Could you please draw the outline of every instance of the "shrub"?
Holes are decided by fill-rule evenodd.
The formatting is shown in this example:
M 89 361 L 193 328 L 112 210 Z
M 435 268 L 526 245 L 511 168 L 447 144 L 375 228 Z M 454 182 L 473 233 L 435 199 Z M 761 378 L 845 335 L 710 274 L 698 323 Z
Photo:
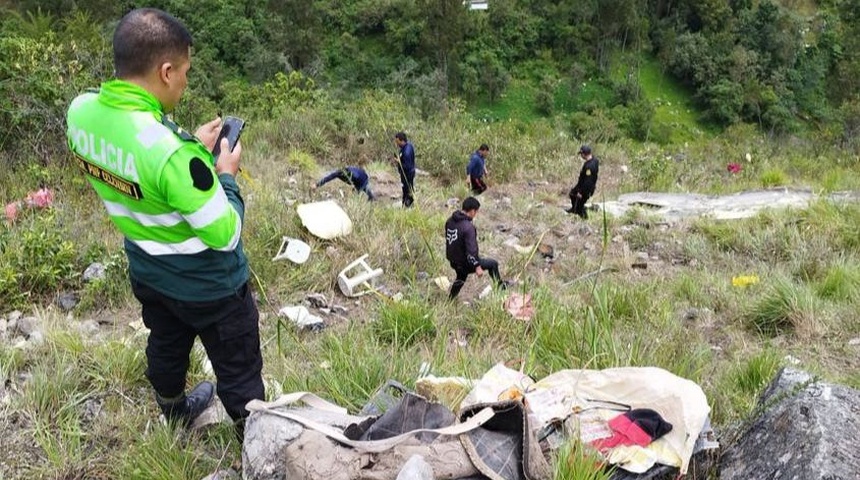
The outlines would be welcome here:
M 761 185 L 766 188 L 785 185 L 789 183 L 789 177 L 780 169 L 774 168 L 763 171 L 760 177 Z

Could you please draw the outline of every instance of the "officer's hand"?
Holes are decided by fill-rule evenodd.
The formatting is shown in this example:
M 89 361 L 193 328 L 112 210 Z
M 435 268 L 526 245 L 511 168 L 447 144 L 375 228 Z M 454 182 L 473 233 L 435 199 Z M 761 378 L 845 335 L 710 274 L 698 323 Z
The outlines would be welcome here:
M 195 133 L 195 135 L 206 147 L 211 152 L 214 148 L 215 144 L 221 129 L 221 117 L 216 117 L 215 119 L 199 127 Z
M 483 275 L 484 271 L 480 266 L 478 266 L 475 272 L 478 277 L 480 277 Z
M 228 139 L 222 139 L 220 147 L 221 151 L 216 164 L 215 169 L 218 174 L 227 173 L 235 177 L 239 169 L 241 152 L 242 152 L 241 141 L 237 142 L 232 152 L 230 151 Z

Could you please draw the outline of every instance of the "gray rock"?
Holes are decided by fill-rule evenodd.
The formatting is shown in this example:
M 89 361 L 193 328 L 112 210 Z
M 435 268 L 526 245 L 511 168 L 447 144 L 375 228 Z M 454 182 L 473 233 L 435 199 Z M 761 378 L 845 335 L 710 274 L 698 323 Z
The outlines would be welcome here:
M 446 206 L 449 208 L 458 208 L 460 201 L 458 198 L 449 198 L 446 202 Z
M 647 261 L 650 259 L 649 253 L 642 251 L 636 253 L 636 257 L 638 260 Z
M 31 332 L 27 339 L 30 344 L 36 346 L 40 345 L 44 343 L 44 336 L 41 331 L 36 330 Z
M 4 318 L 0 318 L 0 338 L 4 338 L 6 336 L 8 328 L 8 321 Z
M 512 207 L 512 199 L 509 197 L 503 197 L 502 200 L 503 205 L 508 208 Z
M 77 295 L 73 292 L 64 292 L 59 295 L 57 302 L 61 309 L 65 311 L 69 311 L 73 309 L 77 304 L 79 299 Z
M 733 446 L 724 453 L 720 468 L 720 480 L 775 479 L 834 480 L 852 480 L 860 478 L 860 458 L 857 454 L 857 440 L 860 436 L 860 391 L 844 386 L 815 381 L 805 372 L 784 368 L 761 397 L 760 404 L 767 407 Z
M 99 332 L 100 327 L 98 322 L 92 319 L 88 319 L 79 323 L 77 326 L 78 330 L 83 334 L 91 336 Z
M 581 236 L 588 236 L 594 233 L 594 232 L 593 228 L 589 225 L 585 223 L 580 223 L 576 228 L 576 232 Z
M 622 235 L 617 235 L 612 238 L 612 243 L 620 243 L 624 241 L 624 239 Z
M 94 262 L 89 265 L 85 270 L 82 275 L 83 281 L 89 282 L 95 280 L 101 280 L 105 278 L 106 274 L 106 269 L 104 265 L 98 262 Z
M 23 313 L 18 310 L 16 310 L 7 315 L 7 320 L 10 322 L 16 321 L 22 317 Z
M 849 340 L 848 345 L 851 346 L 860 346 L 860 337 L 859 337 Z
M 413 455 L 404 465 L 400 472 L 399 472 L 395 480 L 434 480 L 434 473 L 432 467 L 426 462 L 422 456 L 418 455 Z
M 424 271 L 420 271 L 416 273 L 416 280 L 420 281 L 424 281 L 429 279 L 429 273 Z
M 39 326 L 39 322 L 37 318 L 30 316 L 20 318 L 17 322 L 17 330 L 22 336 L 29 337 L 33 332 L 37 330 Z
M 237 472 L 231 469 L 227 470 L 218 470 L 200 480 L 241 480 L 241 478 Z

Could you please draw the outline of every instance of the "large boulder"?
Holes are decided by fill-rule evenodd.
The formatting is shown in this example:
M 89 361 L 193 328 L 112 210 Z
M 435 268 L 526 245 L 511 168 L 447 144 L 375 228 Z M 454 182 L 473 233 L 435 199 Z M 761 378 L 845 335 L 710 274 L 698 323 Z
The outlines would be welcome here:
M 720 480 L 776 479 L 795 480 L 858 480 L 860 474 L 860 391 L 844 386 L 815 381 L 809 374 L 785 367 L 761 397 L 759 406 L 762 412 L 742 435 L 737 443 L 728 448 L 720 464 Z

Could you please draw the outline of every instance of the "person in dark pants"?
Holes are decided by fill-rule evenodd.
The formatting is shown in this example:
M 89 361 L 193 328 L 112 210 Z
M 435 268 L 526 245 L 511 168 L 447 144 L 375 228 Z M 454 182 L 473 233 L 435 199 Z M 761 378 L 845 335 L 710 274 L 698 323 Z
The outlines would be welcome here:
M 489 146 L 483 143 L 471 156 L 466 169 L 467 184 L 474 194 L 479 195 L 487 190 L 487 186 L 483 179 L 487 173 L 486 164 L 486 158 L 489 152 Z
M 591 148 L 587 145 L 582 145 L 578 153 L 584 162 L 580 172 L 577 184 L 570 190 L 569 195 L 572 205 L 570 209 L 564 210 L 569 213 L 574 213 L 584 219 L 588 218 L 585 205 L 588 200 L 593 194 L 595 190 L 598 178 L 599 160 L 592 155 Z
M 462 210 L 455 211 L 445 224 L 446 242 L 446 257 L 456 274 L 456 278 L 450 289 L 449 296 L 450 300 L 456 298 L 463 286 L 469 274 L 474 273 L 480 278 L 486 270 L 495 283 L 502 289 L 506 289 L 509 283 L 501 279 L 498 262 L 491 258 L 480 258 L 476 230 L 472 220 L 477 216 L 480 205 L 479 201 L 473 197 L 468 197 L 463 201 Z
M 330 172 L 313 186 L 314 189 L 318 188 L 335 179 L 338 179 L 353 186 L 356 192 L 364 192 L 367 196 L 369 201 L 373 201 L 375 198 L 370 188 L 369 175 L 361 168 L 352 166 L 348 166 L 341 169 Z
M 399 149 L 398 157 L 394 157 L 393 161 L 397 167 L 400 176 L 402 188 L 402 202 L 404 207 L 408 208 L 412 206 L 414 202 L 414 194 L 415 158 L 414 147 L 408 140 L 405 132 L 398 132 L 395 136 L 395 144 Z
M 169 422 L 188 426 L 207 408 L 216 393 L 241 434 L 249 400 L 264 399 L 258 311 L 248 284 L 250 273 L 241 238 L 246 207 L 235 178 L 240 166 L 242 146 L 240 141 L 231 148 L 226 138 L 221 141 L 217 162 L 212 153 L 222 127 L 219 117 L 202 126 L 192 135 L 169 119 L 187 87 L 191 58 L 192 37 L 184 25 L 166 12 L 148 7 L 130 11 L 119 21 L 113 36 L 114 67 L 117 78 L 102 83 L 100 90 L 80 94 L 69 106 L 67 117 L 69 147 L 118 230 L 123 234 L 133 293 L 141 304 L 143 321 L 149 331 L 146 348 L 147 368 L 145 373 L 154 390 L 156 403 Z M 217 387 L 205 380 L 187 392 L 186 384 L 193 339 L 200 336 L 217 378 Z

